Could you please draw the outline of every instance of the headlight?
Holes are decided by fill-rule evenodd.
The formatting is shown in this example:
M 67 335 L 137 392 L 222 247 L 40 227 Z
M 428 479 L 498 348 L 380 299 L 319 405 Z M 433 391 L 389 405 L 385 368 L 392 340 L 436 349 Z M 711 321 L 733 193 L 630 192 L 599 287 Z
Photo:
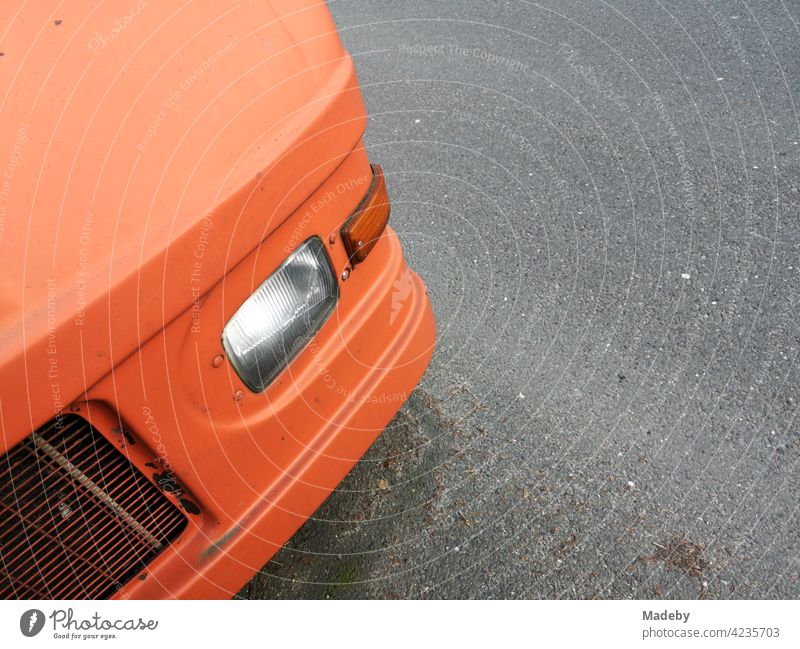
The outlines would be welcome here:
M 222 342 L 230 362 L 243 382 L 254 392 L 262 392 L 313 337 L 333 311 L 338 297 L 338 285 L 322 243 L 318 238 L 311 238 L 296 250 L 239 308 L 223 329 Z

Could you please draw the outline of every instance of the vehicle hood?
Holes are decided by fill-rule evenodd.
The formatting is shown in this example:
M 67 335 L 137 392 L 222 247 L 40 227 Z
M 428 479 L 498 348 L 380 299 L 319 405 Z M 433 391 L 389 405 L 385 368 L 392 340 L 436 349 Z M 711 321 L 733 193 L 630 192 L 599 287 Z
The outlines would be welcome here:
M 36 428 L 96 382 L 202 295 L 283 221 L 318 187 L 359 141 L 366 116 L 350 58 L 343 49 L 324 3 L 292 0 L 250 3 L 180 2 L 80 3 L 41 2 L 2 2 L 0 27 L 0 179 L 0 412 L 3 429 Z

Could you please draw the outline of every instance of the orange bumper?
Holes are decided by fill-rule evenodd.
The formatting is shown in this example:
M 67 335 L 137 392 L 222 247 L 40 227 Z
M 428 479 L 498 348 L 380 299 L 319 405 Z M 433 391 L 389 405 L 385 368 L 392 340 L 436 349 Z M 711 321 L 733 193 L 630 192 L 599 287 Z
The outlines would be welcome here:
M 364 193 L 369 166 L 360 146 L 295 214 L 205 296 L 86 394 L 86 400 L 78 405 L 101 432 L 108 434 L 121 420 L 127 435 L 109 435 L 149 477 L 168 473 L 175 484 L 168 495 L 179 495 L 197 506 L 188 508 L 189 525 L 181 537 L 116 595 L 125 598 L 206 598 L 231 596 L 268 561 L 327 497 L 382 431 L 416 385 L 431 357 L 435 336 L 435 323 L 423 283 L 406 267 L 398 237 L 388 228 L 365 262 L 357 266 L 340 285 L 340 297 L 335 312 L 313 340 L 263 394 L 253 394 L 243 384 L 225 358 L 219 337 L 223 326 L 233 312 L 294 248 L 310 236 L 321 236 L 340 279 L 348 257 L 335 233 Z

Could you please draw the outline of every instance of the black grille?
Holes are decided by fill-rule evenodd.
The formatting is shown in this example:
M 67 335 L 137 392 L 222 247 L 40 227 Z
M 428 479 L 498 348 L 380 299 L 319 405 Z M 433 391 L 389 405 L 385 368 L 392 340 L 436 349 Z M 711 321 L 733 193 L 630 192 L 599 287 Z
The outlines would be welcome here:
M 164 549 L 186 526 L 186 518 L 161 491 L 144 477 L 123 454 L 85 420 L 75 415 L 65 415 L 48 423 L 0 458 L 0 598 L 76 599 L 109 597 Z

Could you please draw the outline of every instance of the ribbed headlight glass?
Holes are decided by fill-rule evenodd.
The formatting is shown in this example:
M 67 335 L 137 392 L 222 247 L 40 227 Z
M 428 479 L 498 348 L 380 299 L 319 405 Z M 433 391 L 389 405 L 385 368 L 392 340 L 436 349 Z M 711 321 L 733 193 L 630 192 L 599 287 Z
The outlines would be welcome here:
M 314 336 L 332 313 L 338 298 L 338 285 L 323 245 L 319 238 L 311 238 L 303 244 L 243 303 L 223 329 L 222 342 L 230 362 L 243 382 L 254 392 L 262 392 Z

